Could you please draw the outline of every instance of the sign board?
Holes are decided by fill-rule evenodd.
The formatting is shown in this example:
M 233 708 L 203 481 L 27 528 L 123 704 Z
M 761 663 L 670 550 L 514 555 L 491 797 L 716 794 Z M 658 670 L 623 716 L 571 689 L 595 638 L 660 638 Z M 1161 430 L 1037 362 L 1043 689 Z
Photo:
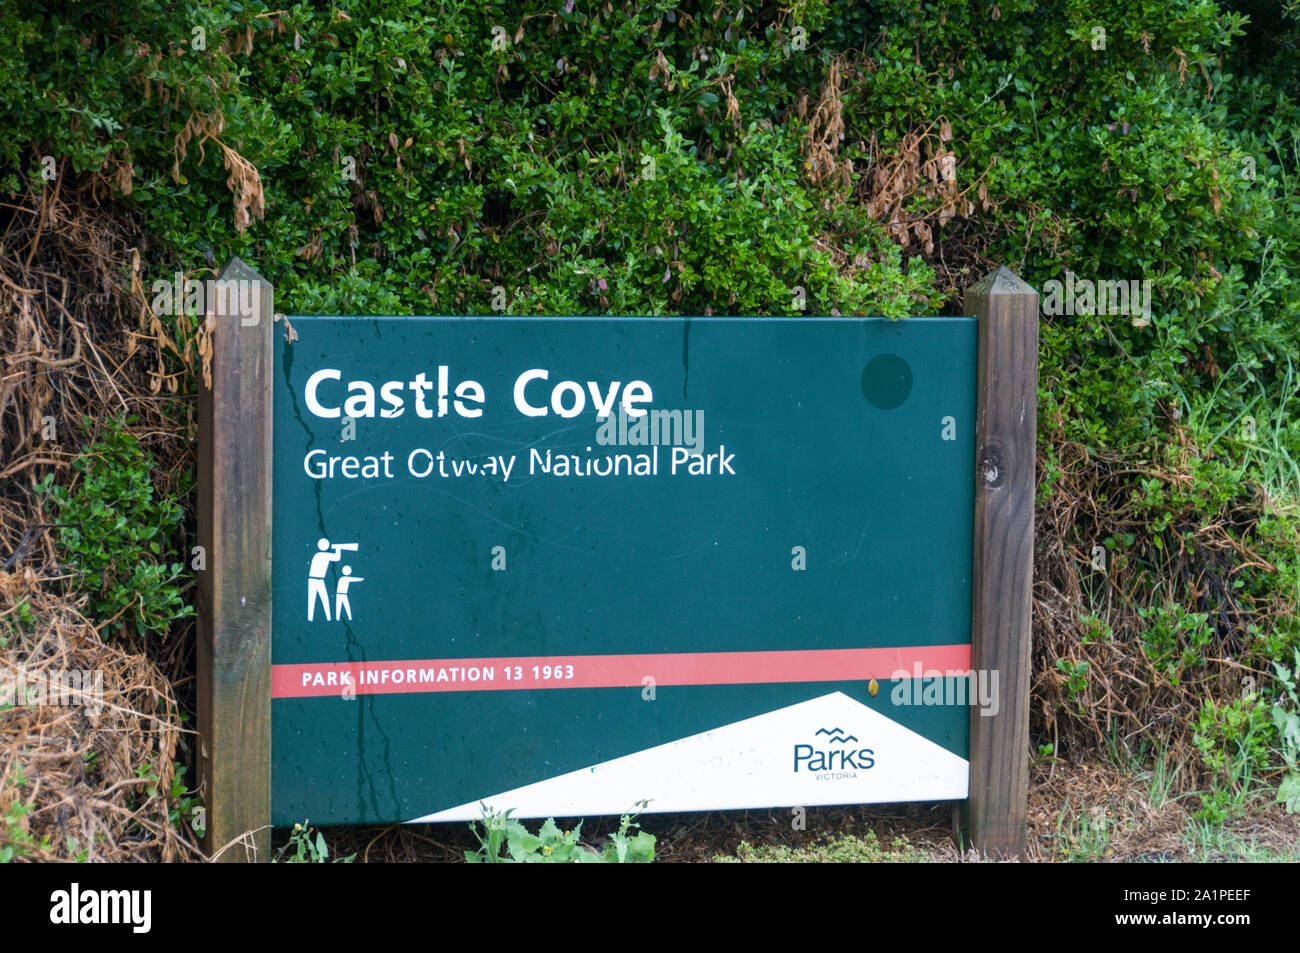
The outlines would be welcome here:
M 996 703 L 996 692 L 970 678 L 977 337 L 975 318 L 486 318 L 289 316 L 293 340 L 276 324 L 273 362 L 273 510 L 271 538 L 271 820 L 275 825 L 474 820 L 486 804 L 526 817 L 955 799 L 968 797 L 971 704 Z

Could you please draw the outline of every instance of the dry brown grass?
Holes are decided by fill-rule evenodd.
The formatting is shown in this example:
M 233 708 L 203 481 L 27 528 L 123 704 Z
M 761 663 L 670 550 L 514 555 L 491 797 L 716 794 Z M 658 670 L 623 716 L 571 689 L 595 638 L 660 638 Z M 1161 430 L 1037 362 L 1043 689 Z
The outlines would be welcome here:
M 92 177 L 74 191 L 62 186 L 72 177 L 62 175 L 42 191 L 30 191 L 0 204 L 0 638 L 0 678 L 15 679 L 22 673 L 92 670 L 102 672 L 105 708 L 96 719 L 86 706 L 21 706 L 0 712 L 0 814 L 24 814 L 13 830 L 0 824 L 0 846 L 22 847 L 25 860 L 71 859 L 84 852 L 90 860 L 178 860 L 199 856 L 193 831 L 168 824 L 168 799 L 175 763 L 189 761 L 180 713 L 192 703 L 192 626 L 186 625 L 163 642 L 105 641 L 81 611 L 85 594 L 67 591 L 48 517 L 31 485 L 53 471 L 65 483 L 71 462 L 107 418 L 134 418 L 129 428 L 159 463 L 153 475 L 158 494 L 177 500 L 192 468 L 192 401 L 184 393 L 197 356 L 194 339 L 174 341 L 149 309 L 140 279 L 143 238 L 129 216 L 98 198 L 104 183 Z M 36 622 L 18 624 L 29 613 Z
M 1031 734 L 1054 745 L 1056 753 L 1079 759 L 1093 756 L 1114 745 L 1160 749 L 1184 766 L 1178 790 L 1187 791 L 1213 782 L 1192 743 L 1195 717 L 1208 698 L 1227 703 L 1241 698 L 1248 687 L 1264 685 L 1273 675 L 1261 642 L 1251 631 L 1270 632 L 1295 614 L 1297 607 L 1275 591 L 1256 597 L 1232 584 L 1246 572 L 1271 573 L 1277 571 L 1262 554 L 1258 530 L 1264 500 L 1258 489 L 1244 484 L 1228 511 L 1208 514 L 1189 507 L 1159 533 L 1151 533 L 1150 514 L 1137 499 L 1141 479 L 1154 480 L 1171 487 L 1190 480 L 1190 455 L 1196 453 L 1173 421 L 1174 440 L 1184 440 L 1180 457 L 1163 463 L 1090 452 L 1065 440 L 1055 444 L 1060 477 L 1036 513 L 1036 537 Z M 1144 639 L 1154 624 L 1140 613 L 1168 604 L 1205 615 L 1210 643 L 1190 664 L 1162 662 Z M 1088 664 L 1083 688 L 1071 687 L 1066 667 Z M 1104 620 L 1103 628 L 1088 622 L 1089 615 Z
M 94 437 L 94 423 L 87 431 L 82 415 L 94 420 L 131 415 L 138 419 L 133 431 L 159 462 L 158 490 L 173 497 L 182 469 L 192 469 L 193 401 L 182 392 L 197 359 L 195 329 L 182 318 L 177 325 L 183 341 L 172 340 L 151 310 L 140 278 L 144 236 L 120 208 L 98 202 L 93 181 L 69 195 L 57 182 L 42 192 L 28 192 L 0 206 L 0 507 L 0 552 L 13 553 L 19 539 L 39 516 L 27 488 L 52 469 L 64 472 L 78 451 L 79 441 Z M 55 553 L 45 545 L 44 556 L 51 562 Z
M 19 860 L 62 861 L 84 856 L 87 861 L 174 861 L 201 857 L 194 834 L 169 822 L 169 794 L 183 734 L 172 684 L 154 660 L 126 645 L 107 643 L 69 600 L 47 592 L 30 570 L 20 575 L 0 572 L 0 683 L 19 685 L 84 670 L 102 674 L 102 697 L 95 688 L 68 694 L 57 704 L 20 704 L 0 712 L 0 815 L 10 814 L 15 820 L 0 823 L 0 847 L 14 847 Z M 35 618 L 35 624 L 17 624 L 21 603 Z

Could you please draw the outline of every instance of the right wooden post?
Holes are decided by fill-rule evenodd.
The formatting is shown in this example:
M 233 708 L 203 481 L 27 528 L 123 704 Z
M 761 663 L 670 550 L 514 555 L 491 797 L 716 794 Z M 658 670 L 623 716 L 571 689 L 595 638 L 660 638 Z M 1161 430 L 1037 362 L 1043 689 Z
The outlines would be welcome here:
M 208 287 L 212 352 L 210 371 L 199 380 L 198 535 L 208 565 L 199 575 L 197 641 L 198 770 L 206 815 L 204 849 L 227 862 L 270 859 L 271 582 L 272 422 L 273 287 L 256 271 L 235 257 Z
M 965 292 L 965 311 L 978 319 L 978 365 L 975 442 L 976 466 L 972 616 L 972 669 L 997 674 L 997 707 L 971 709 L 969 798 L 963 818 L 973 846 L 990 857 L 1009 858 L 1023 853 L 1026 845 L 1029 697 L 1031 635 L 1038 345 L 1038 293 L 1006 267 L 1000 267 Z

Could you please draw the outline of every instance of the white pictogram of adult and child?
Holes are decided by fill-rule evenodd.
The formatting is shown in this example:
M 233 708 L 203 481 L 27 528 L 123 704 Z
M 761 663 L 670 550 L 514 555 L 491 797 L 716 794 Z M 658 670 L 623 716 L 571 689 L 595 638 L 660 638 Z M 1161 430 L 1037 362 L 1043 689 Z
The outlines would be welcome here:
M 356 543 L 331 544 L 327 538 L 320 538 L 317 543 L 318 551 L 313 556 L 309 567 L 307 621 L 313 621 L 315 605 L 318 598 L 324 609 L 324 621 L 331 621 L 329 595 L 326 585 L 326 576 L 330 563 L 340 561 L 343 551 L 356 552 L 360 545 Z M 345 611 L 348 621 L 353 618 L 347 590 L 354 583 L 364 581 L 364 577 L 352 576 L 352 566 L 344 565 L 336 582 L 334 621 L 342 621 Z

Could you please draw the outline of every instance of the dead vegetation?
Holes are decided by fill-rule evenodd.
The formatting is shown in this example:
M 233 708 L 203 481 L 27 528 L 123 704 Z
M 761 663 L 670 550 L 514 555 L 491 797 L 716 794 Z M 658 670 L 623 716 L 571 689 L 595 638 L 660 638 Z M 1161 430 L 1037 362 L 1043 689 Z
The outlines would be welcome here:
M 1259 633 L 1271 633 L 1297 608 L 1275 593 L 1252 597 L 1250 587 L 1233 585 L 1248 571 L 1268 573 L 1277 571 L 1258 550 L 1257 526 L 1263 514 L 1263 494 L 1244 485 L 1233 509 L 1214 515 L 1190 510 L 1178 513 L 1167 528 L 1153 533 L 1151 512 L 1140 505 L 1140 480 L 1155 480 L 1172 487 L 1191 479 L 1183 467 L 1121 459 L 1063 441 L 1055 445 L 1059 475 L 1037 511 L 1031 735 L 1052 743 L 1056 754 L 1082 759 L 1110 749 L 1142 747 L 1162 751 L 1184 767 L 1175 786 L 1179 794 L 1214 782 L 1193 742 L 1197 714 L 1209 699 L 1224 705 L 1242 699 L 1273 676 Z
M 981 254 L 987 244 L 969 225 L 980 215 L 996 216 L 998 207 L 987 191 L 988 168 L 975 175 L 961 167 L 953 127 L 943 115 L 917 124 L 897 141 L 882 142 L 875 131 L 849 129 L 844 120 L 846 97 L 869 96 L 874 65 L 869 58 L 856 63 L 841 55 L 830 63 L 818 100 L 810 106 L 807 95 L 797 103 L 795 112 L 807 125 L 802 141 L 805 177 L 825 192 L 827 203 L 851 204 L 864 210 L 907 255 L 919 257 L 936 268 L 944 294 L 956 292 L 993 267 Z M 827 244 L 833 247 L 842 236 L 828 236 Z
M 0 848 L 13 847 L 20 859 L 32 861 L 173 861 L 200 858 L 195 836 L 169 818 L 176 805 L 170 796 L 183 733 L 172 683 L 157 662 L 131 647 L 105 642 L 72 601 L 46 591 L 30 569 L 18 575 L 0 571 L 0 680 L 41 703 L 21 704 L 0 713 Z M 68 673 L 95 672 L 96 678 L 68 679 Z
M 140 277 L 143 238 L 128 215 L 95 197 L 103 186 L 92 178 L 70 192 L 62 175 L 42 191 L 29 191 L 0 204 L 0 678 L 12 687 L 23 677 L 41 684 L 41 673 L 94 671 L 102 673 L 102 713 L 94 719 L 85 705 L 19 705 L 0 712 L 0 847 L 22 847 L 22 859 L 175 860 L 200 857 L 192 829 L 168 821 L 176 805 L 169 797 L 176 763 L 190 761 L 182 719 L 192 688 L 192 627 L 187 625 L 162 643 L 148 644 L 121 638 L 106 642 L 81 611 L 86 594 L 66 591 L 50 521 L 31 486 L 51 471 L 66 483 L 71 462 L 106 418 L 132 419 L 128 427 L 158 462 L 153 475 L 158 493 L 176 499 L 192 466 L 193 407 L 185 386 L 197 353 L 194 340 L 173 341 L 148 307 Z

